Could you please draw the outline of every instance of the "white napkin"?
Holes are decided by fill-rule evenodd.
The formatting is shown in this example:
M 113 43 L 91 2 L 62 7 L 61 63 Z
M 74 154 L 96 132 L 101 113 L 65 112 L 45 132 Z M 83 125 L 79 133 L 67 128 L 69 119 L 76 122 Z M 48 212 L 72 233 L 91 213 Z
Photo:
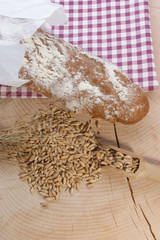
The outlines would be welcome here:
M 0 0 L 0 84 L 12 86 L 16 87 L 20 86 L 26 82 L 26 81 L 18 79 L 18 73 L 22 65 L 23 60 L 25 52 L 25 47 L 18 42 L 22 39 L 31 37 L 38 28 L 40 28 L 48 32 L 51 30 L 51 26 L 62 25 L 66 23 L 67 19 L 66 15 L 62 6 L 57 4 L 52 3 L 48 0 Z

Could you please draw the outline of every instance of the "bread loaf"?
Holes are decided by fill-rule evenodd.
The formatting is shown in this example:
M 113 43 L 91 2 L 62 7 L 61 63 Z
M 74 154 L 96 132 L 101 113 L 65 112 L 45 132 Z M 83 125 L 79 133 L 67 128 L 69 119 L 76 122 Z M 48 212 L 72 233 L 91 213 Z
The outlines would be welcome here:
M 26 52 L 22 68 L 19 73 L 19 78 L 29 80 L 26 86 L 36 92 L 53 99 L 54 104 L 59 107 L 65 107 L 73 111 L 90 114 L 92 117 L 105 119 L 114 123 L 117 121 L 126 124 L 131 124 L 140 121 L 147 113 L 149 109 L 149 103 L 146 95 L 138 85 L 132 83 L 131 81 L 118 67 L 107 61 L 94 56 L 60 39 L 58 39 L 40 30 L 39 30 L 31 37 L 33 38 L 23 40 L 22 42 L 26 47 Z

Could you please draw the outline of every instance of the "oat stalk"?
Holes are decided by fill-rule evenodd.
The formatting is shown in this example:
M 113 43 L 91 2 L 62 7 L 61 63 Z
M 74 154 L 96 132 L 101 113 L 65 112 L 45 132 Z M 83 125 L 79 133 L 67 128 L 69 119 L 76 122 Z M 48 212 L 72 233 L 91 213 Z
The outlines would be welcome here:
M 15 146 L 23 139 L 24 131 L 23 133 L 19 133 L 14 135 L 10 134 L 4 134 L 0 135 L 0 148 L 3 149 L 3 147 Z

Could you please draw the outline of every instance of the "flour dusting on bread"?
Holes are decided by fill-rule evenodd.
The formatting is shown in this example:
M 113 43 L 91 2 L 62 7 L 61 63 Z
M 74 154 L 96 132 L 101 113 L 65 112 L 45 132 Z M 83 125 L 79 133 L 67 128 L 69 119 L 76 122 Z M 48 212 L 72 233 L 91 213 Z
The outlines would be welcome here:
M 19 73 L 19 78 L 30 80 L 28 87 L 51 98 L 57 102 L 62 103 L 63 106 L 75 111 L 87 113 L 95 117 L 107 119 L 113 122 L 118 121 L 125 123 L 133 123 L 138 121 L 146 115 L 149 106 L 147 98 L 141 88 L 131 82 L 128 78 L 118 67 L 107 61 L 92 55 L 62 40 L 56 38 L 42 31 L 38 31 L 31 37 L 33 38 L 23 40 L 22 42 L 26 47 L 26 53 L 21 71 Z M 141 113 L 142 109 L 144 113 Z

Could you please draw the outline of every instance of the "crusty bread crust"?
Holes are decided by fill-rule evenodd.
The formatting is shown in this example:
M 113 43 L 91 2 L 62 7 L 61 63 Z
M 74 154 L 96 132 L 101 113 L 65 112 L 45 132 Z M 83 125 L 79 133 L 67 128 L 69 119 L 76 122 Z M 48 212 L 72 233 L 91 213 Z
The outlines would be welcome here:
M 141 87 L 131 82 L 129 78 L 116 66 L 109 62 L 96 57 L 60 39 L 58 39 L 40 30 L 39 30 L 31 37 L 33 38 L 22 40 L 26 47 L 26 53 L 23 65 L 19 73 L 19 78 L 29 80 L 29 82 L 25 85 L 32 90 L 53 99 L 56 106 L 61 107 L 65 107 L 78 112 L 88 113 L 93 117 L 105 119 L 114 123 L 117 121 L 126 124 L 133 124 L 145 117 L 149 110 L 149 104 L 148 99 Z

